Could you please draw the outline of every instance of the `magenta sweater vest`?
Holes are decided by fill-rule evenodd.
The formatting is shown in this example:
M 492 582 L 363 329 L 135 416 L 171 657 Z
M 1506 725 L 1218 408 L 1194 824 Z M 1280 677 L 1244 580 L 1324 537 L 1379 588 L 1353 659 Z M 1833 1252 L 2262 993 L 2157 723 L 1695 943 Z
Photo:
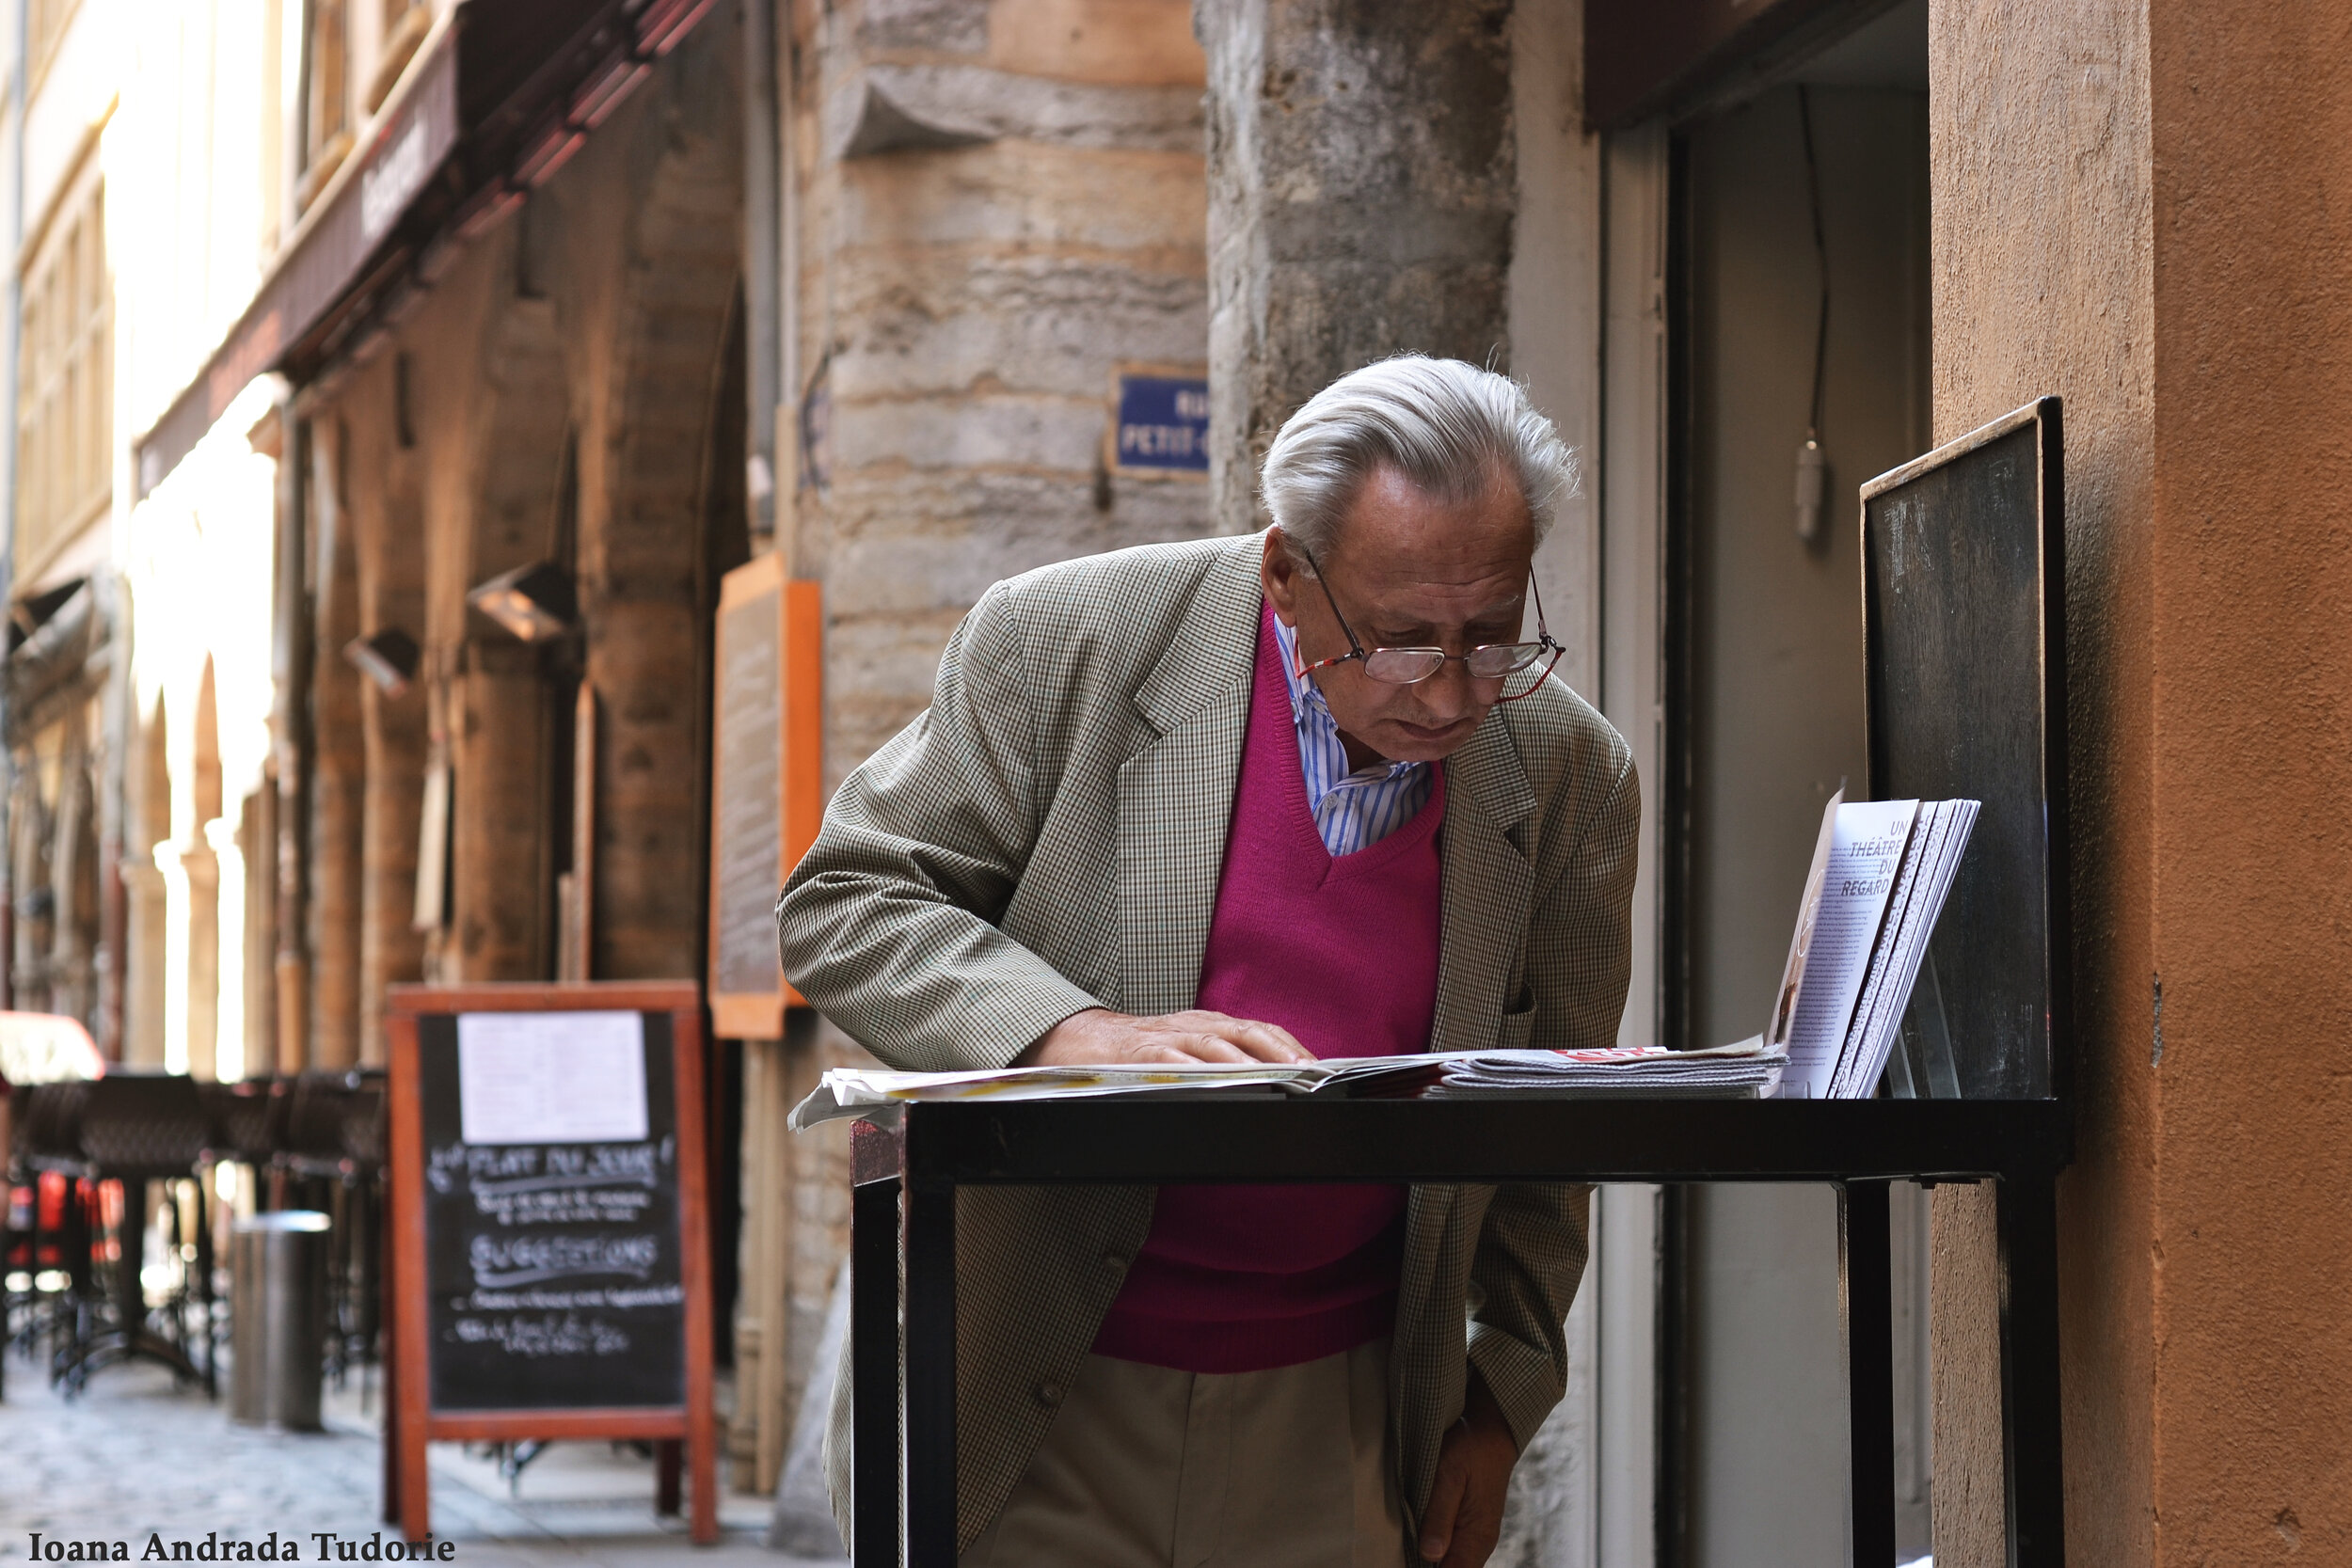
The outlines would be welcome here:
M 1250 713 L 1220 885 L 1202 961 L 1198 1006 L 1284 1026 L 1320 1057 L 1421 1053 L 1431 1038 L 1439 958 L 1443 777 L 1413 820 L 1364 850 L 1335 859 L 1323 845 L 1308 803 L 1286 679 L 1269 613 L 1261 623 Z M 1160 1188 L 1151 1230 L 1096 1338 L 1097 1354 L 1197 1372 L 1234 1372 L 1294 1365 L 1345 1351 L 1391 1331 L 1399 1281 L 1406 1188 L 1391 1185 L 1173 1187 Z

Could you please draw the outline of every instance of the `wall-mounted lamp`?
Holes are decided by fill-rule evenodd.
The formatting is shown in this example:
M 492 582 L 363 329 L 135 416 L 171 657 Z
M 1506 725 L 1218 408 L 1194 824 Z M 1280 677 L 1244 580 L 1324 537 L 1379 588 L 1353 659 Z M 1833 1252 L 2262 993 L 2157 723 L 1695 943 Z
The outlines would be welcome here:
M 571 629 L 577 618 L 577 598 L 569 573 L 544 560 L 503 573 L 470 590 L 467 602 L 525 642 L 545 642 L 561 637 Z
M 1797 451 L 1794 500 L 1797 536 L 1807 546 L 1817 546 L 1822 537 L 1825 480 L 1825 455 L 1814 434 L 1808 430 L 1806 438 Z
M 421 661 L 421 649 L 413 638 L 398 626 L 387 626 L 371 635 L 352 640 L 342 650 L 345 659 L 369 677 L 387 697 L 399 697 L 406 691 Z

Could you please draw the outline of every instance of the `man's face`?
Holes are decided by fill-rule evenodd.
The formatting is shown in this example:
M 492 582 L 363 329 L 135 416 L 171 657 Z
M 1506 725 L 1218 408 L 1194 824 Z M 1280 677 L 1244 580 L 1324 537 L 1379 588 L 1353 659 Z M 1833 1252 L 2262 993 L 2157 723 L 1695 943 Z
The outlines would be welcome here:
M 1533 522 L 1516 486 L 1500 474 L 1480 498 L 1451 503 L 1426 497 L 1385 466 L 1367 481 L 1342 519 L 1333 549 L 1320 557 L 1325 584 L 1363 648 L 1433 646 L 1458 657 L 1475 645 L 1518 641 L 1534 543 Z M 1440 760 L 1467 742 L 1503 690 L 1503 681 L 1473 679 L 1456 657 L 1425 680 L 1406 687 L 1372 680 L 1356 659 L 1314 673 L 1327 705 L 1348 743 L 1351 764 L 1360 767 L 1374 756 L 1410 763 Z M 1269 533 L 1263 569 L 1265 591 L 1276 614 L 1296 629 L 1299 658 L 1307 666 L 1349 653 L 1348 640 L 1323 592 L 1295 561 L 1277 530 Z

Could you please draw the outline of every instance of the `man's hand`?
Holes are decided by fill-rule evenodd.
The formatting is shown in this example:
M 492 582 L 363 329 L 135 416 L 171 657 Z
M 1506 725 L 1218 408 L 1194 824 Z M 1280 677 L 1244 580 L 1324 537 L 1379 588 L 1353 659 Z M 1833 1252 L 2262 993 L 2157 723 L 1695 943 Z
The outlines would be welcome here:
M 1499 1407 L 1474 1368 L 1470 1370 L 1464 1415 L 1443 1439 L 1429 1505 L 1424 1513 L 1417 1547 L 1422 1560 L 1445 1568 L 1482 1568 L 1498 1541 L 1509 1480 L 1518 1453 L 1516 1441 Z
M 1287 1031 L 1271 1024 L 1238 1019 L 1214 1011 L 1193 1010 L 1153 1017 L 1135 1017 L 1099 1008 L 1075 1013 L 1037 1040 L 1015 1059 L 1013 1066 L 1060 1066 L 1263 1062 L 1287 1065 L 1311 1062 L 1317 1059 Z

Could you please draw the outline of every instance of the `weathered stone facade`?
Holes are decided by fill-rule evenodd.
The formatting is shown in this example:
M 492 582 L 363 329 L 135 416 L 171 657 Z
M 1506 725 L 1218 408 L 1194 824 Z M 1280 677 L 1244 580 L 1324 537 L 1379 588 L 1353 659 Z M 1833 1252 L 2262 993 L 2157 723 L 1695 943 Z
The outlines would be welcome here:
M 1180 0 L 1114 7 L 1001 0 L 990 7 L 888 5 L 835 10 L 807 26 L 799 41 L 794 146 L 801 199 L 798 324 L 808 443 L 788 547 L 798 572 L 824 581 L 828 606 L 829 771 L 843 772 L 927 703 L 937 652 L 957 619 L 992 581 L 1036 564 L 1122 545 L 1200 533 L 1207 515 L 1197 482 L 1115 480 L 1103 467 L 1105 401 L 1120 362 L 1203 364 L 1206 355 L 1199 62 Z
M 384 986 L 401 979 L 551 979 L 563 913 L 557 879 L 571 850 L 562 825 L 575 810 L 569 733 L 575 683 L 584 676 L 599 698 L 593 793 L 596 825 L 590 973 L 599 978 L 695 976 L 705 923 L 702 816 L 709 614 L 716 574 L 741 560 L 740 451 L 718 453 L 713 443 L 741 421 L 721 407 L 737 293 L 738 152 L 727 40 L 715 29 L 695 35 L 515 218 L 468 251 L 381 349 L 306 410 L 346 513 L 317 639 L 311 889 L 314 1013 L 337 1012 L 357 1039 L 374 1045 Z M 581 631 L 576 642 L 528 646 L 467 606 L 466 592 L 493 575 L 540 560 L 577 571 Z M 417 821 L 429 767 L 451 769 L 448 919 L 414 932 Z M 390 627 L 407 631 L 424 647 L 424 669 L 405 696 L 376 690 L 339 656 L 344 640 Z
M 1107 465 L 1105 436 L 1115 372 L 1124 363 L 1199 371 L 1208 359 L 1200 57 L 1185 0 L 873 0 L 833 8 L 795 7 L 779 75 L 788 84 L 793 293 L 784 312 L 799 384 L 786 387 L 784 451 L 801 448 L 777 522 L 793 574 L 822 582 L 826 610 L 826 787 L 928 705 L 939 652 L 961 614 L 995 579 L 1074 555 L 1213 531 L 1207 488 L 1197 478 L 1119 475 Z M 793 1196 L 788 1213 L 746 1212 L 746 1298 L 739 1333 L 739 1473 L 764 1486 L 774 1479 L 847 1240 L 846 1134 L 834 1127 L 786 1143 L 780 1112 L 850 1046 L 832 1030 L 809 1027 L 747 1059 L 745 1172 L 774 1171 Z M 763 1318 L 753 1279 L 773 1279 L 778 1310 Z
M 1257 465 L 1288 414 L 1330 381 L 1374 359 L 1409 351 L 1508 368 L 1507 283 L 1517 201 L 1509 0 L 1198 0 L 1198 24 L 1209 60 L 1212 426 L 1212 481 L 1220 529 L 1239 533 L 1260 526 L 1254 492 Z

